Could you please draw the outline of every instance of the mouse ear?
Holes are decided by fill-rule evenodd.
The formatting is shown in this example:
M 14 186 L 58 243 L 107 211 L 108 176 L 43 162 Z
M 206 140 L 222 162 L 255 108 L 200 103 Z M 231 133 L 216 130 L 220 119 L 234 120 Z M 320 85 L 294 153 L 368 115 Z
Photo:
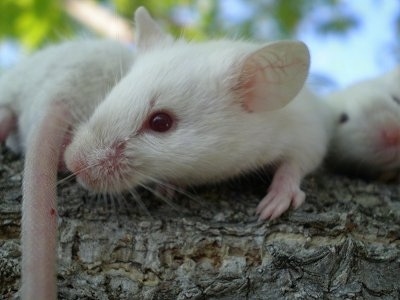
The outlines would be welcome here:
M 247 56 L 244 61 L 239 76 L 239 80 L 234 88 L 235 92 L 239 93 L 242 100 L 242 105 L 248 112 L 280 109 L 290 102 L 299 92 L 302 88 L 308 75 L 310 61 L 310 57 L 308 49 L 304 43 L 295 41 L 280 41 L 266 45 Z
M 143 7 L 139 7 L 135 12 L 136 35 L 136 39 L 137 47 L 140 51 L 151 49 L 160 45 L 165 45 L 170 43 L 174 40 L 171 36 L 163 32 L 159 26 L 151 17 L 147 10 Z

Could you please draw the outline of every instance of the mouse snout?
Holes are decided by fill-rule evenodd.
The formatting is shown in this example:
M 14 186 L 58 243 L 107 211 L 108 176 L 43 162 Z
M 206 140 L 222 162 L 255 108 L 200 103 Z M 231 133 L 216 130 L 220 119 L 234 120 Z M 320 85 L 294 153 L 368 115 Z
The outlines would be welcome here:
M 399 146 L 400 148 L 400 126 L 393 126 L 389 127 L 390 126 L 383 128 L 380 132 L 380 138 L 383 146 L 388 147 L 394 147 Z
M 105 156 L 100 162 L 103 166 L 104 167 L 110 169 L 111 171 L 118 168 L 120 165 L 121 159 L 122 161 L 125 156 L 124 154 L 126 146 L 126 141 L 120 141 L 122 142 L 117 142 L 113 143 L 105 154 Z
M 67 166 L 70 171 L 76 175 L 78 182 L 86 188 L 90 190 L 104 192 L 112 191 L 118 188 L 118 181 L 123 178 L 127 168 L 125 153 L 126 141 L 112 143 L 112 145 L 103 149 L 96 149 L 95 151 L 81 152 L 75 154 L 71 159 L 67 160 Z

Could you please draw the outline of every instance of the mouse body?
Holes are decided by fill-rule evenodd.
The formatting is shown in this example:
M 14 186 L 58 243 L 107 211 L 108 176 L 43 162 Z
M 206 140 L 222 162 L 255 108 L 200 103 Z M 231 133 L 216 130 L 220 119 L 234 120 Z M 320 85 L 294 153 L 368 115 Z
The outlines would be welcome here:
M 57 170 L 62 169 L 63 148 L 69 143 L 74 128 L 81 122 L 85 121 L 116 83 L 129 69 L 134 59 L 133 52 L 119 42 L 104 40 L 87 40 L 85 41 L 72 41 L 49 47 L 28 57 L 0 77 L 0 142 L 5 142 L 13 151 L 25 154 L 23 181 L 23 193 L 21 231 L 21 247 L 22 253 L 20 298 L 25 299 L 57 299 L 56 274 L 57 212 Z
M 103 100 L 112 87 L 127 71 L 133 60 L 133 54 L 127 47 L 118 42 L 110 40 L 83 40 L 79 41 L 71 41 L 48 47 L 26 58 L 14 67 L 4 73 L 0 79 L 0 107 L 3 111 L 3 117 L 8 112 L 12 113 L 15 122 L 13 130 L 2 136 L 7 139 L 7 146 L 18 153 L 25 153 L 27 146 L 27 139 L 33 124 L 38 120 L 49 103 L 55 101 L 63 102 L 67 105 L 72 117 L 71 124 L 76 124 L 87 119 L 99 102 Z
M 383 173 L 400 170 L 400 65 L 398 67 L 378 77 L 356 83 L 340 91 L 335 92 L 327 97 L 327 102 L 331 108 L 335 119 L 335 124 L 328 159 L 330 165 L 339 171 L 343 171 L 352 175 L 363 176 L 367 178 L 376 177 Z
M 162 31 L 143 7 L 135 12 L 137 51 L 134 58 L 126 49 L 112 46 L 111 52 L 102 51 L 103 47 L 76 47 L 69 44 L 54 47 L 32 56 L 0 79 L 0 139 L 16 150 L 25 152 L 23 189 L 22 248 L 22 299 L 52 299 L 56 297 L 55 258 L 57 219 L 56 186 L 59 157 L 63 157 L 67 167 L 85 188 L 100 193 L 122 193 L 138 186 L 154 183 L 184 186 L 218 181 L 269 165 L 275 166 L 276 170 L 266 196 L 261 201 L 256 210 L 262 220 L 277 218 L 291 206 L 296 208 L 304 202 L 305 194 L 300 188 L 302 179 L 319 166 L 326 152 L 330 134 L 325 104 L 303 86 L 308 76 L 310 57 L 306 45 L 296 41 L 281 41 L 265 44 L 226 39 L 199 43 L 176 40 Z
M 271 164 L 278 167 L 267 195 L 261 202 L 257 210 L 261 219 L 272 219 L 278 217 L 291 206 L 298 207 L 306 198 L 299 186 L 304 176 L 318 167 L 326 151 L 329 137 L 325 105 L 309 91 L 303 88 L 308 72 L 310 58 L 307 47 L 301 42 L 282 41 L 263 45 L 235 40 L 220 40 L 198 43 L 176 40 L 162 32 L 144 9 L 139 8 L 135 14 L 138 53 L 134 66 L 114 88 L 89 119 L 78 128 L 65 153 L 65 161 L 69 170 L 75 174 L 82 185 L 93 191 L 109 193 L 120 193 L 141 185 L 152 183 L 164 183 L 184 186 L 218 181 Z

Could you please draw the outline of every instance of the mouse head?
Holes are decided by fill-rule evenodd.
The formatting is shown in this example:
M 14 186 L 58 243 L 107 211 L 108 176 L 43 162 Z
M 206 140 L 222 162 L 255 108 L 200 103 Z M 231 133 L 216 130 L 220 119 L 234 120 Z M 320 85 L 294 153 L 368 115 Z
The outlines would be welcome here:
M 257 135 L 266 135 L 270 129 L 266 115 L 287 105 L 301 89 L 308 74 L 309 62 L 308 48 L 302 43 L 285 41 L 262 45 L 258 45 L 237 41 L 224 40 L 201 43 L 189 43 L 183 40 L 174 41 L 170 36 L 163 33 L 144 8 L 139 8 L 135 13 L 137 45 L 138 53 L 131 70 L 115 87 L 95 111 L 90 119 L 78 129 L 72 142 L 66 151 L 65 158 L 67 167 L 77 175 L 79 181 L 90 189 L 107 192 L 121 192 L 144 182 L 167 181 L 171 183 L 184 184 L 194 181 L 199 182 L 236 173 L 246 164 L 254 164 L 243 158 L 253 154 L 260 156 L 262 152 L 257 144 Z
M 351 165 L 356 168 L 365 169 L 376 171 L 390 170 L 400 167 L 400 66 L 396 69 L 378 78 L 361 82 L 331 96 L 329 102 L 335 111 L 337 124 L 335 133 L 332 142 L 332 149 L 334 156 L 340 160 L 347 162 L 357 162 Z

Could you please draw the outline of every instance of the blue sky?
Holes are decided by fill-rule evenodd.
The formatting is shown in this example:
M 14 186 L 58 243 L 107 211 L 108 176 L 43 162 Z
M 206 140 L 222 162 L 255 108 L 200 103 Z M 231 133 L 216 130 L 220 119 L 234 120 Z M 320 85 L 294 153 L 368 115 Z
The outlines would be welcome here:
M 317 37 L 313 32 L 313 23 L 305 21 L 299 29 L 298 38 L 306 42 L 310 48 L 312 60 L 311 72 L 327 74 L 336 82 L 339 87 L 347 86 L 353 82 L 361 80 L 366 78 L 378 76 L 384 72 L 394 68 L 399 62 L 395 60 L 395 56 L 393 52 L 393 44 L 396 39 L 394 28 L 395 16 L 399 13 L 400 7 L 400 1 L 396 0 L 346 0 L 345 2 L 350 10 L 355 11 L 360 18 L 361 23 L 359 27 L 351 31 L 346 35 L 342 36 L 330 35 L 323 37 L 319 35 Z M 323 13 L 315 10 L 314 14 Z
M 3 68 L 7 68 L 11 66 L 16 63 L 19 59 L 20 57 L 17 45 L 13 43 L 9 42 L 3 42 L 0 46 L 0 67 Z
M 345 35 L 329 35 L 323 36 L 315 34 L 313 20 L 322 14 L 330 13 L 320 9 L 313 11 L 310 19 L 303 22 L 299 28 L 297 38 L 303 40 L 310 48 L 312 60 L 311 69 L 311 74 L 322 74 L 332 79 L 335 88 L 340 88 L 363 79 L 380 75 L 384 72 L 393 68 L 399 63 L 390 48 L 396 39 L 393 28 L 396 14 L 400 12 L 400 1 L 396 0 L 341 0 L 350 11 L 354 11 L 360 19 L 360 26 Z M 244 0 L 221 0 L 221 6 L 230 9 L 225 9 L 225 17 L 229 19 L 247 18 L 252 15 Z M 18 61 L 19 55 L 15 44 L 5 43 L 0 48 L 0 66 L 7 67 Z M 400 57 L 399 52 L 396 57 Z
M 341 88 L 360 80 L 377 76 L 395 67 L 396 63 L 392 47 L 396 39 L 394 30 L 396 14 L 400 12 L 400 0 L 341 0 L 342 7 L 350 13 L 355 13 L 359 20 L 359 26 L 344 35 L 323 35 L 315 33 L 315 21 L 324 16 L 332 14 L 326 7 L 318 6 L 315 10 L 310 12 L 309 18 L 303 21 L 298 29 L 297 38 L 303 41 L 309 46 L 311 54 L 311 75 L 323 75 L 331 80 L 332 85 L 324 88 L 310 76 L 309 84 L 314 85 L 315 89 L 323 91 Z M 253 14 L 251 6 L 247 4 L 245 0 L 220 0 L 223 18 L 239 22 L 251 18 Z M 274 35 L 273 24 L 269 19 L 258 25 L 259 35 L 267 39 Z M 396 57 L 400 57 L 399 52 Z

